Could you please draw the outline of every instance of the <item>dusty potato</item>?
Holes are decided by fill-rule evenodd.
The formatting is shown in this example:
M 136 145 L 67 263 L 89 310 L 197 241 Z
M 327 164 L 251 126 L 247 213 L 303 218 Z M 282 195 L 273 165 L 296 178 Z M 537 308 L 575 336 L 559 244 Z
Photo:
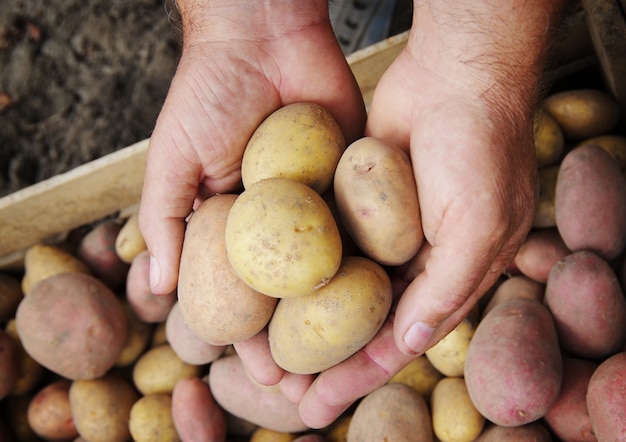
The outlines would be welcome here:
M 261 387 L 258 383 L 252 381 L 245 369 L 238 355 L 232 355 L 219 358 L 211 364 L 208 379 L 208 383 L 215 400 L 226 412 L 259 426 L 282 432 L 298 432 L 308 430 L 307 426 L 301 421 L 298 411 L 298 405 L 290 401 L 278 390 Z M 260 408 L 259 404 L 264 404 Z
M 178 433 L 182 441 L 190 441 L 202 434 L 210 441 L 221 441 L 226 439 L 226 420 L 223 412 L 214 400 L 210 390 L 208 384 L 199 378 L 185 378 L 177 382 L 172 393 L 172 417 Z
M 126 284 L 126 298 L 137 316 L 143 321 L 149 323 L 165 322 L 171 308 L 176 301 L 176 292 L 165 295 L 157 295 L 153 294 L 150 287 L 149 276 L 150 260 L 148 251 L 145 250 L 138 253 L 133 259 L 128 272 Z
M 571 251 L 590 250 L 609 260 L 616 258 L 624 248 L 626 241 L 626 181 L 617 164 L 605 150 L 596 145 L 583 145 L 572 150 L 563 158 L 558 175 L 555 191 L 555 217 L 558 230 L 564 242 Z
M 615 99 L 605 91 L 594 89 L 572 89 L 566 91 L 555 93 L 545 98 L 542 105 L 543 109 L 553 117 L 561 128 L 566 138 L 570 140 L 579 140 L 608 133 L 618 123 L 620 115 L 619 107 Z
M 538 174 L 539 180 L 539 192 L 536 210 L 533 222 L 533 226 L 537 228 L 547 228 L 556 226 L 555 201 L 556 184 L 560 165 L 548 166 L 539 170 Z
M 475 332 L 467 354 L 465 368 L 465 379 L 468 391 L 474 405 L 485 418 L 496 424 L 506 426 L 524 425 L 542 417 L 558 397 L 562 379 L 562 363 L 555 326 L 548 309 L 541 303 L 533 299 L 517 298 L 496 306 L 480 322 Z
M 497 425 L 489 423 L 479 437 L 474 442 L 501 442 L 505 441 L 526 442 L 552 442 L 553 440 L 550 434 L 541 421 L 535 421 L 528 424 L 510 427 Z
M 597 363 L 583 359 L 563 356 L 563 381 L 558 399 L 550 408 L 544 416 L 543 421 L 553 434 L 561 440 L 574 440 L 582 442 L 593 442 L 597 440 L 592 428 L 586 401 L 587 388 L 591 377 L 597 368 Z
M 75 426 L 80 436 L 91 442 L 124 442 L 130 438 L 129 425 L 130 410 L 139 397 L 132 385 L 121 377 L 109 374 L 100 378 L 88 380 L 80 380 L 72 382 L 69 392 L 70 405 Z
M 518 275 L 507 278 L 498 285 L 489 301 L 483 309 L 482 313 L 482 317 L 489 313 L 492 309 L 498 305 L 506 302 L 511 299 L 520 297 L 529 298 L 542 302 L 544 297 L 545 286 L 523 275 Z
M 592 144 L 600 146 L 609 153 L 618 164 L 619 167 L 623 174 L 626 173 L 626 136 L 614 134 L 604 134 L 596 137 L 588 138 L 577 144 L 576 146 Z
M 16 345 L 17 355 L 18 377 L 11 392 L 11 396 L 21 396 L 32 391 L 42 378 L 45 372 L 44 368 L 26 352 L 17 331 L 16 323 L 15 319 L 11 319 L 6 326 L 5 331 L 14 341 Z
M 143 396 L 135 402 L 130 411 L 129 426 L 130 433 L 134 442 L 150 442 L 154 441 L 173 442 L 181 441 L 176 429 L 172 413 L 172 400 L 171 395 L 163 393 L 154 393 Z
M 0 322 L 5 323 L 14 317 L 18 306 L 23 297 L 20 280 L 17 277 L 7 273 L 0 273 Z
M 147 249 L 145 241 L 139 227 L 138 220 L 138 213 L 134 211 L 126 220 L 122 226 L 116 238 L 115 247 L 116 252 L 123 262 L 130 264 L 138 253 Z
M 7 332 L 0 330 L 0 400 L 2 399 L 12 392 L 16 385 L 20 375 L 19 356 L 19 348 L 13 337 Z
M 307 295 L 324 286 L 337 273 L 342 257 L 342 245 L 337 225 L 328 206 L 319 194 L 300 182 L 284 178 L 267 178 L 248 187 L 235 201 L 228 215 L 225 232 L 227 255 L 232 267 L 242 280 L 256 290 L 266 295 L 281 298 Z
M 364 137 L 351 144 L 344 152 L 337 166 L 334 182 L 334 190 L 337 207 L 344 224 L 357 245 L 367 256 L 384 265 L 401 265 L 414 256 L 424 241 L 416 184 L 410 159 L 406 152 L 381 140 L 371 137 Z
M 626 352 L 619 352 L 602 361 L 589 380 L 586 397 L 587 406 L 594 434 L 599 441 L 614 441 L 623 440 L 626 433 L 626 421 L 623 417 L 626 413 L 626 396 L 624 392 L 626 388 Z
M 429 442 L 434 440 L 430 413 L 424 398 L 408 386 L 401 384 L 386 384 L 364 397 L 357 406 L 350 421 L 347 442 L 357 442 L 382 441 L 387 440 L 397 442 Z
M 444 375 L 450 377 L 463 376 L 466 356 L 473 335 L 476 327 L 476 321 L 469 317 L 465 317 L 455 328 L 436 344 L 427 350 L 425 354 L 428 359 L 437 370 Z
M 135 362 L 147 347 L 153 331 L 151 325 L 141 320 L 135 313 L 128 303 L 124 303 L 123 305 L 127 320 L 127 329 L 126 340 L 115 364 L 118 367 L 128 366 Z
M 402 383 L 411 387 L 419 394 L 428 400 L 435 386 L 444 375 L 436 369 L 426 356 L 422 355 L 412 361 L 395 375 L 390 379 L 389 383 Z
M 561 159 L 565 149 L 565 144 L 563 132 L 554 118 L 549 114 L 541 109 L 536 109 L 533 122 L 534 130 L 534 142 L 537 159 L 537 166 L 543 167 L 555 164 Z
M 553 228 L 546 229 L 537 229 L 530 231 L 520 247 L 514 259 L 514 264 L 521 273 L 529 278 L 542 284 L 546 284 L 550 270 L 555 263 L 571 252 L 563 241 L 557 229 Z
M 125 343 L 127 330 L 127 321 L 122 304 L 109 288 L 93 276 L 82 273 L 62 273 L 50 277 L 33 286 L 28 296 L 23 299 L 18 308 L 16 316 L 17 331 L 25 350 L 44 367 L 71 380 L 84 379 L 92 379 L 101 376 L 114 365 Z
M 345 257 L 336 275 L 326 285 L 310 295 L 280 300 L 268 327 L 269 343 L 272 356 L 278 365 L 287 371 L 299 374 L 310 374 L 319 372 L 336 364 L 352 355 L 370 341 L 382 325 L 390 310 L 392 298 L 391 280 L 382 267 L 370 259 L 363 257 Z
M 59 380 L 51 383 L 40 389 L 30 402 L 27 411 L 28 422 L 35 433 L 46 440 L 66 440 L 78 437 L 78 433 L 72 415 L 69 397 L 69 393 L 71 382 L 67 380 Z
M 321 194 L 331 185 L 336 166 L 345 147 L 345 140 L 340 127 L 327 109 L 317 104 L 308 102 L 300 102 L 286 105 L 269 115 L 254 132 L 245 149 L 242 160 L 241 171 L 244 187 L 247 188 L 256 182 L 266 178 L 275 177 L 288 178 L 302 182 Z
M 480 414 L 471 401 L 463 377 L 446 377 L 439 381 L 432 392 L 430 405 L 434 435 L 442 442 L 472 442 L 481 432 L 485 423 L 485 418 Z
M 26 296 L 32 287 L 38 282 L 57 274 L 69 272 L 78 272 L 88 274 L 92 273 L 87 265 L 78 258 L 61 248 L 53 245 L 39 244 L 35 244 L 27 249 L 24 259 L 24 269 L 25 273 L 22 282 L 22 291 Z
M 82 261 L 88 265 L 93 274 L 113 290 L 117 290 L 123 287 L 125 283 L 128 270 L 129 264 L 121 260 L 115 249 L 115 245 L 117 237 L 121 229 L 120 221 L 111 219 L 101 222 L 91 229 L 81 240 L 78 246 L 77 255 Z
M 198 377 L 200 374 L 200 367 L 185 362 L 179 358 L 169 344 L 162 344 L 147 351 L 138 359 L 133 367 L 132 378 L 137 389 L 144 395 L 162 393 L 171 394 L 175 386 L 178 381 L 185 378 Z
M 178 357 L 183 361 L 189 364 L 196 365 L 200 365 L 207 364 L 213 361 L 223 354 L 226 346 L 220 346 L 209 344 L 198 337 L 188 326 L 182 314 L 179 303 L 176 303 L 171 310 L 166 322 L 166 330 L 167 340 Z
M 555 264 L 550 273 L 545 292 L 545 303 L 552 314 L 561 346 L 574 355 L 590 359 L 606 357 L 619 350 L 626 342 L 626 300 L 616 275 L 610 265 L 595 253 L 588 251 L 572 252 Z
M 268 324 L 277 302 L 277 298 L 267 296 L 253 289 L 239 277 L 229 262 L 225 241 L 226 222 L 231 208 L 237 197 L 233 194 L 221 194 L 208 199 L 196 210 L 187 225 L 181 258 L 178 285 L 178 306 L 186 322 L 188 328 L 200 339 L 208 344 L 221 346 L 241 341 L 252 337 Z

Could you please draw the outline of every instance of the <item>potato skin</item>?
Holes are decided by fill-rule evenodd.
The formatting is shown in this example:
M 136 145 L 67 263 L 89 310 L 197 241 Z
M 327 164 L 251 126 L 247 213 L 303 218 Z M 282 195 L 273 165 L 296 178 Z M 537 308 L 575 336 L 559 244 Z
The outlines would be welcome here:
M 452 377 L 463 376 L 465 361 L 468 349 L 477 324 L 475 320 L 470 317 L 466 317 L 448 334 L 424 353 L 436 369 L 447 377 Z
M 412 361 L 390 379 L 389 383 L 401 383 L 409 386 L 426 399 L 429 399 L 434 388 L 439 381 L 445 376 L 435 368 L 425 355 L 421 355 Z
M 66 440 L 78 437 L 78 432 L 73 421 L 69 397 L 69 391 L 71 386 L 71 382 L 67 380 L 59 380 L 51 383 L 40 389 L 30 402 L 27 411 L 27 416 L 29 424 L 35 433 L 47 440 Z
M 608 263 L 596 254 L 589 251 L 572 252 L 553 266 L 546 286 L 545 303 L 552 314 L 559 338 L 560 345 L 574 355 L 590 359 L 606 357 L 620 349 L 626 341 L 626 300 L 616 275 Z
M 0 322 L 5 323 L 14 317 L 18 306 L 23 297 L 20 281 L 14 276 L 10 274 L 0 273 Z
M 624 248 L 626 241 L 626 181 L 614 159 L 603 149 L 596 145 L 584 145 L 571 150 L 562 161 L 558 174 L 555 192 L 555 219 L 558 230 L 566 246 L 572 251 L 591 250 L 608 260 L 616 258 Z
M 555 165 L 542 168 L 538 171 L 539 184 L 539 193 L 536 210 L 533 222 L 533 227 L 540 228 L 547 228 L 556 226 L 555 198 L 556 184 L 560 167 L 559 165 Z
M 604 360 L 597 368 L 591 377 L 588 384 L 586 399 L 593 432 L 599 441 L 611 441 L 626 440 L 626 422 L 624 418 L 626 411 L 626 397 L 624 393 L 626 386 L 626 352 L 619 352 Z
M 35 285 L 19 305 L 16 316 L 16 327 L 25 350 L 43 366 L 71 380 L 99 378 L 114 365 L 124 345 L 127 331 L 127 319 L 120 301 L 107 286 L 91 275 L 80 273 L 63 273 L 48 278 Z
M 383 268 L 369 258 L 361 257 L 344 257 L 341 267 L 329 283 L 311 295 L 292 298 L 285 298 L 280 300 L 268 327 L 269 344 L 272 356 L 278 365 L 287 371 L 298 374 L 311 374 L 320 372 L 344 360 L 362 348 L 378 331 L 384 322 L 390 310 L 392 299 L 391 281 Z
M 552 318 L 546 307 L 535 299 L 517 298 L 497 306 L 486 315 L 478 325 L 468 351 L 465 368 L 465 378 L 469 394 L 476 407 L 485 418 L 496 424 L 506 426 L 524 425 L 542 417 L 558 397 L 562 378 L 562 361 L 556 332 Z
M 440 380 L 432 392 L 430 404 L 434 433 L 440 442 L 473 442 L 481 432 L 485 423 L 485 419 L 472 404 L 463 377 L 447 377 Z
M 517 269 L 524 275 L 529 278 L 542 284 L 546 283 L 551 269 L 554 264 L 565 256 L 571 252 L 563 241 L 557 229 L 553 228 L 546 229 L 538 229 L 530 231 L 520 247 L 513 261 Z
M 226 439 L 226 422 L 224 413 L 214 400 L 209 387 L 201 378 L 186 378 L 178 381 L 174 388 L 172 395 L 172 416 L 178 433 L 183 441 L 192 440 L 221 441 Z
M 424 398 L 408 386 L 401 384 L 386 384 L 364 397 L 356 407 L 349 425 L 347 442 L 391 441 L 398 442 L 433 442 L 433 432 L 430 413 Z
M 538 167 L 543 167 L 555 164 L 561 159 L 565 149 L 565 144 L 563 132 L 559 125 L 551 115 L 539 108 L 535 111 L 533 123 L 534 129 L 534 142 L 537 159 L 537 163 Z
M 116 252 L 121 260 L 129 264 L 132 263 L 133 259 L 142 251 L 146 250 L 147 246 L 139 227 L 138 220 L 138 213 L 134 212 L 126 220 L 122 226 L 116 238 L 115 247 Z
M 160 393 L 152 393 L 144 396 L 138 399 L 133 405 L 130 411 L 129 424 L 129 430 L 134 442 L 150 442 L 154 441 L 173 442 L 177 442 L 181 440 L 177 432 L 172 414 L 172 399 L 170 394 Z
M 19 352 L 18 344 L 14 341 L 13 337 L 4 331 L 0 330 L 0 399 L 2 399 L 8 395 L 15 387 L 19 378 Z
M 523 275 L 516 275 L 508 278 L 501 282 L 495 289 L 493 294 L 482 312 L 482 317 L 489 313 L 493 308 L 510 300 L 521 297 L 528 298 L 543 302 L 545 290 L 545 286 Z
M 340 159 L 335 172 L 334 189 L 337 207 L 346 228 L 356 243 L 365 255 L 384 265 L 399 265 L 405 263 L 416 254 L 424 240 L 416 184 L 410 159 L 404 151 L 379 139 L 371 137 L 364 137 L 351 144 L 345 151 Z
M 552 442 L 553 440 L 549 432 L 540 421 L 536 421 L 520 426 L 509 427 L 492 424 L 488 424 L 475 442 L 500 442 L 505 441 L 528 442 Z
M 200 376 L 200 367 L 195 365 L 189 364 L 180 359 L 169 344 L 162 344 L 147 351 L 138 359 L 133 367 L 132 376 L 135 387 L 144 395 L 164 393 L 171 394 L 177 382 L 181 379 Z
M 202 203 L 188 222 L 181 257 L 178 286 L 178 306 L 190 330 L 200 339 L 212 345 L 226 345 L 241 341 L 253 336 L 266 326 L 271 317 L 277 302 L 277 298 L 267 296 L 251 288 L 238 276 L 229 261 L 225 241 L 226 222 L 232 206 L 237 198 L 235 194 L 221 194 L 210 198 Z

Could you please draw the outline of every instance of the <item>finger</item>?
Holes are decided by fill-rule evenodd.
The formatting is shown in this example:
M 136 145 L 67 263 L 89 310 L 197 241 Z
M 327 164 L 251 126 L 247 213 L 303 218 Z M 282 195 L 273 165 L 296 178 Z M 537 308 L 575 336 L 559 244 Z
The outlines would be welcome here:
M 249 375 L 260 384 L 269 386 L 278 384 L 281 380 L 285 372 L 274 361 L 271 355 L 268 338 L 267 330 L 263 330 L 254 336 L 246 340 L 234 344 L 234 347 Z
M 294 404 L 298 404 L 315 379 L 315 375 L 306 375 L 296 374 L 285 371 L 283 377 L 278 385 L 279 385 L 280 390 L 287 399 Z
M 360 351 L 341 363 L 323 372 L 317 377 L 300 402 L 299 410 L 300 416 L 304 423 L 312 428 L 322 428 L 330 424 L 354 402 L 387 382 L 394 375 L 410 362 L 414 357 L 402 353 L 397 349 L 393 337 L 393 316 L 390 316 L 376 336 Z

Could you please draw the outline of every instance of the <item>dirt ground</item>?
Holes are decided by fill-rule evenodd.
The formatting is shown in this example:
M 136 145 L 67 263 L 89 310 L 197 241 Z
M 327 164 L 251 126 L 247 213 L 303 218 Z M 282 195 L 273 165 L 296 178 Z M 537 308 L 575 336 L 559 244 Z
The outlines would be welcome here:
M 149 137 L 173 76 L 180 52 L 179 33 L 168 19 L 165 0 L 60 0 L 43 2 L 39 0 L 3 0 L 0 4 L 0 197 Z M 400 19 L 395 19 L 393 32 L 399 32 L 410 27 L 410 15 L 399 1 Z

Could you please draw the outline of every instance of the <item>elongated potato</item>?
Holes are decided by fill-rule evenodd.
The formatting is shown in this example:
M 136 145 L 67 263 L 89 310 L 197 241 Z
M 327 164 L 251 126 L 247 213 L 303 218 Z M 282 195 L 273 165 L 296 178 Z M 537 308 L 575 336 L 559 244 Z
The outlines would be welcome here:
M 485 424 L 485 418 L 480 414 L 471 401 L 463 377 L 447 377 L 440 380 L 433 390 L 430 403 L 434 433 L 440 442 L 473 442 L 481 432 Z
M 552 266 L 570 252 L 561 237 L 557 229 L 553 228 L 531 230 L 520 247 L 514 259 L 514 263 L 517 269 L 524 275 L 542 284 L 546 283 Z
M 468 349 L 476 327 L 476 321 L 470 317 L 466 317 L 447 335 L 436 344 L 427 350 L 425 354 L 429 360 L 437 370 L 446 376 L 451 377 L 463 376 L 465 361 Z
M 149 350 L 140 357 L 133 367 L 132 376 L 134 384 L 143 395 L 164 393 L 171 394 L 175 386 L 179 380 L 187 378 L 197 377 L 201 374 L 200 367 L 195 365 L 189 364 L 180 359 L 169 344 L 163 344 Z
M 177 442 L 181 441 L 176 428 L 172 414 L 172 398 L 170 394 L 160 393 L 155 393 L 142 396 L 131 407 L 128 425 L 130 433 L 134 442 L 150 442 L 154 441 L 173 442 Z
M 69 396 L 69 392 L 71 385 L 70 381 L 63 379 L 51 383 L 40 389 L 30 402 L 27 411 L 27 416 L 29 424 L 35 433 L 46 440 L 67 440 L 78 437 L 78 433 L 72 415 Z
M 623 417 L 626 413 L 626 396 L 624 392 L 626 388 L 626 352 L 620 352 L 604 360 L 596 369 L 590 379 L 588 385 L 586 400 L 594 434 L 599 441 L 616 441 L 623 440 L 626 436 L 626 421 Z
M 543 167 L 555 164 L 562 158 L 565 148 L 565 144 L 563 132 L 554 118 L 549 114 L 541 109 L 537 109 L 535 113 L 533 122 L 534 130 L 534 142 L 537 159 L 537 163 L 539 167 Z
M 537 228 L 547 228 L 556 226 L 555 199 L 556 185 L 559 169 L 559 165 L 555 165 L 542 168 L 538 171 L 539 182 L 539 196 L 535 216 L 533 222 L 533 226 Z
M 498 305 L 502 304 L 516 298 L 528 298 L 543 302 L 545 286 L 523 275 L 519 275 L 510 277 L 503 281 L 498 285 L 489 301 L 482 311 L 482 318 Z
M 466 358 L 465 377 L 467 388 L 473 403 L 484 417 L 494 423 L 505 426 L 515 426 L 527 424 L 541 418 L 558 398 L 562 379 L 562 363 L 556 331 L 552 318 L 547 308 L 536 300 L 524 298 L 516 298 L 494 308 L 480 322 L 475 332 Z
M 353 142 L 344 152 L 337 166 L 334 183 L 335 198 L 340 215 L 348 231 L 358 246 L 367 256 L 384 265 L 399 265 L 405 263 L 415 255 L 424 241 L 417 190 L 410 158 L 404 151 L 373 137 L 366 137 Z
M 558 175 L 555 192 L 555 217 L 558 230 L 565 244 L 571 251 L 590 250 L 609 260 L 616 258 L 624 249 L 626 242 L 626 181 L 617 164 L 605 150 L 596 145 L 584 145 L 571 150 L 562 161 Z
M 133 259 L 141 252 L 147 249 L 146 244 L 138 224 L 138 212 L 133 212 L 122 226 L 116 238 L 115 249 L 121 260 L 129 264 L 132 263 Z
M 172 417 L 178 433 L 182 441 L 194 440 L 221 441 L 226 439 L 226 420 L 223 412 L 214 400 L 210 390 L 208 384 L 199 378 L 186 378 L 178 381 L 174 388 L 172 395 Z

